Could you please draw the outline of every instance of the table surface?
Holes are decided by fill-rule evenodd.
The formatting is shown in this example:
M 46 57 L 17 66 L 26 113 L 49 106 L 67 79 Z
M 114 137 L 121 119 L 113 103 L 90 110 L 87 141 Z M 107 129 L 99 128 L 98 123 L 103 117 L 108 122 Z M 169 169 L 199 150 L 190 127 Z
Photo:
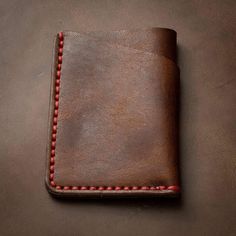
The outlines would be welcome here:
M 0 27 L 1 31 L 0 44 L 1 51 L 0 60 L 0 182 L 1 189 L 0 200 L 0 235 L 58 235 L 77 235 L 81 236 L 104 235 L 150 236 L 155 235 L 204 235 L 225 236 L 236 235 L 236 144 L 236 109 L 235 105 L 236 97 L 235 68 L 236 54 L 236 1 L 174 1 L 54 1 L 18 1 L 1 0 L 0 5 Z M 181 199 L 74 200 L 74 201 L 57 200 L 51 197 L 46 190 L 44 182 L 46 153 L 47 123 L 53 42 L 54 35 L 61 30 L 110 30 L 151 27 L 155 26 L 173 28 L 178 32 L 178 62 L 181 72 L 180 140 L 181 174 L 183 193 Z

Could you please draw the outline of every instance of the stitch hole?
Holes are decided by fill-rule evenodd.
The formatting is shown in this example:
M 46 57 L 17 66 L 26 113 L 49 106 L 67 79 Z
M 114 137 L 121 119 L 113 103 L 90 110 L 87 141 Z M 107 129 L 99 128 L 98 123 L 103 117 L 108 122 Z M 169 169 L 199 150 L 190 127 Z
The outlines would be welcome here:
M 58 56 L 58 63 L 61 64 L 62 64 L 62 56 Z
M 59 39 L 62 40 L 63 40 L 64 37 L 63 32 L 59 32 L 58 35 Z
M 50 172 L 53 173 L 54 173 L 54 165 L 51 165 L 50 168 Z
M 103 186 L 99 186 L 98 189 L 99 190 L 101 191 L 105 189 Z
M 107 189 L 105 190 L 111 191 L 109 190 L 113 190 L 113 187 L 109 186 L 105 188 Z
M 58 115 L 58 109 L 55 109 L 54 112 L 54 116 L 57 117 Z
M 61 71 L 61 64 L 58 64 L 57 66 L 57 70 L 60 71 Z
M 54 117 L 53 120 L 53 124 L 56 125 L 57 125 L 57 117 Z
M 59 56 L 62 56 L 63 54 L 63 48 L 59 48 L 58 53 Z
M 55 96 L 55 100 L 58 101 L 59 101 L 59 95 L 57 93 Z
M 60 41 L 59 43 L 59 47 L 62 48 L 63 48 L 64 43 L 62 42 L 64 41 Z
M 60 80 L 58 79 L 56 79 L 56 85 L 59 86 L 60 84 Z
M 160 190 L 164 190 L 168 187 L 165 186 L 159 186 Z
M 65 186 L 64 185 L 63 190 L 70 190 L 70 187 L 69 186 Z
M 55 101 L 55 109 L 58 109 L 59 105 L 59 102 L 57 101 Z
M 115 189 L 117 191 L 121 190 L 122 188 L 120 186 L 116 186 Z
M 82 187 L 79 189 L 84 190 L 88 190 L 88 187 L 84 186 L 80 186 Z
M 130 187 L 129 186 L 125 186 L 124 189 L 125 190 L 130 190 Z
M 133 185 L 132 190 L 138 190 L 140 188 L 138 186 L 134 186 Z
M 51 157 L 54 157 L 55 155 L 55 150 L 51 150 Z
M 52 181 L 54 178 L 54 174 L 50 174 L 49 177 L 50 180 Z
M 57 79 L 60 79 L 61 73 L 60 71 L 57 71 L 56 75 Z
M 52 166 L 55 162 L 54 158 L 50 158 L 50 163 Z
M 53 133 L 56 134 L 57 130 L 57 126 L 55 125 L 53 125 Z
M 60 88 L 61 87 L 57 86 L 55 88 L 56 94 L 59 94 Z
M 96 187 L 92 186 L 88 188 L 90 189 L 88 190 L 96 190 Z
M 75 186 L 74 187 L 73 185 L 72 190 L 79 190 L 79 187 Z
M 57 142 L 53 141 L 51 143 L 51 148 L 54 149 L 55 149 L 56 145 L 56 143 Z
M 170 186 L 166 189 L 178 192 L 180 191 L 180 187 L 178 186 Z
M 142 185 L 141 190 L 149 190 L 149 187 L 147 186 L 143 186 Z

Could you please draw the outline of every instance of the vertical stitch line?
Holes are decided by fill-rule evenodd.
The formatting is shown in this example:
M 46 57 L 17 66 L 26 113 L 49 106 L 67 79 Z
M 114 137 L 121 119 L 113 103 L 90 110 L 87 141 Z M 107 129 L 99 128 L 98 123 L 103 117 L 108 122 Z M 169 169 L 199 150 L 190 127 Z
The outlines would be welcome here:
M 50 168 L 49 166 L 50 172 L 49 176 L 50 184 L 52 187 L 56 187 L 57 190 L 60 190 L 62 187 L 56 184 L 54 180 L 55 164 L 55 157 L 56 141 L 57 127 L 58 119 L 59 99 L 60 86 L 61 70 L 62 58 L 63 54 L 64 36 L 62 32 L 61 32 L 57 34 L 58 40 L 58 47 L 57 64 L 55 76 L 55 82 L 54 89 L 55 87 L 54 94 L 54 100 L 53 119 L 52 127 L 51 140 L 51 145 Z

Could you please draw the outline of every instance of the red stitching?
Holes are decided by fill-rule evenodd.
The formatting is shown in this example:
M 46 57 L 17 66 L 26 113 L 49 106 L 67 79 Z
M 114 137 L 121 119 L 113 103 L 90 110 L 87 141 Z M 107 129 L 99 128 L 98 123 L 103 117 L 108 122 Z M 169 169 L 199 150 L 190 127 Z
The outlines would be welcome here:
M 102 191 L 106 190 L 107 191 L 119 191 L 123 190 L 130 191 L 134 190 L 157 191 L 170 190 L 175 192 L 179 192 L 180 190 L 179 186 L 65 186 L 57 185 L 54 180 L 55 162 L 56 137 L 57 130 L 59 102 L 60 85 L 61 73 L 61 68 L 63 59 L 63 55 L 64 37 L 63 32 L 59 32 L 61 33 L 58 33 L 58 37 L 59 41 L 58 46 L 57 67 L 55 83 L 54 109 L 53 118 L 53 122 L 51 138 L 51 150 L 49 170 L 49 179 L 51 187 L 56 188 L 56 190 L 73 190 L 73 191 L 77 190 L 81 191 L 86 190 L 94 191 L 95 190 Z

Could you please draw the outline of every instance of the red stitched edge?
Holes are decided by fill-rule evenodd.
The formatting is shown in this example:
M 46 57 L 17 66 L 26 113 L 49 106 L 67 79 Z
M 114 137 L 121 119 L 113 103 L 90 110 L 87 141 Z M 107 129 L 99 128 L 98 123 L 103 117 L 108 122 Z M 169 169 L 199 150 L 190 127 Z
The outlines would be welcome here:
M 58 185 L 54 182 L 55 152 L 56 144 L 57 122 L 58 118 L 59 98 L 60 89 L 61 69 L 63 55 L 64 37 L 63 32 L 59 32 L 58 35 L 59 42 L 58 45 L 57 68 L 55 82 L 54 108 L 53 115 L 53 121 L 51 141 L 51 152 L 50 156 L 49 177 L 51 187 L 55 188 L 58 190 L 89 190 L 93 191 L 95 190 L 102 191 L 104 190 L 109 191 L 116 190 L 114 191 L 127 190 L 127 191 L 134 190 L 158 190 L 156 191 L 171 190 L 177 192 L 181 191 L 180 190 L 179 186 L 64 186 Z

